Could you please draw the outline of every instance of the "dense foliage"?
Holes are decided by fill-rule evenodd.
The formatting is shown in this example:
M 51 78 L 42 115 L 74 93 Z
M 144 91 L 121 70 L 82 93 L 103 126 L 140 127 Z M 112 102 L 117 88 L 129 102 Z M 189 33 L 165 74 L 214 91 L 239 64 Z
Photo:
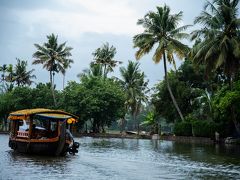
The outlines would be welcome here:
M 180 123 L 176 123 L 174 127 L 174 131 L 175 135 L 180 136 L 192 136 L 192 127 L 190 122 L 178 122 Z
M 70 82 L 63 92 L 62 97 L 62 103 L 61 107 L 67 111 L 71 112 L 75 114 L 79 115 L 82 122 L 89 120 L 91 123 L 93 132 L 97 132 L 104 131 L 105 126 L 109 126 L 115 121 L 124 116 L 124 108 L 125 96 L 123 90 L 119 84 L 111 79 L 104 79 L 100 77 L 96 77 L 88 78 L 82 78 L 82 83 Z
M 110 79 L 105 80 L 97 78 L 93 78 L 91 79 L 85 79 L 80 83 L 70 82 L 63 92 L 57 91 L 55 89 L 55 93 L 58 100 L 58 108 L 62 109 L 77 115 L 81 118 L 79 122 L 80 128 L 84 123 L 85 121 L 90 120 L 92 124 L 92 131 L 95 132 L 104 131 L 105 126 L 110 126 L 112 122 L 117 120 L 124 116 L 124 108 L 125 96 L 119 84 Z M 0 114 L 5 116 L 1 117 L 6 119 L 7 114 L 14 110 L 34 108 L 44 107 L 45 108 L 54 108 L 54 105 L 52 97 L 51 88 L 50 84 L 45 85 L 40 83 L 35 88 L 23 87 L 16 87 L 13 91 L 5 93 L 0 95 Z

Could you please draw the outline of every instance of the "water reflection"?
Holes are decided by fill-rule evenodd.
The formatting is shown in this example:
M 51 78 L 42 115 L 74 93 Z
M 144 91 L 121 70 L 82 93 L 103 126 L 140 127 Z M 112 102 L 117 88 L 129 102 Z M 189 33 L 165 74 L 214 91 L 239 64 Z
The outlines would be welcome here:
M 101 149 L 113 150 L 120 149 L 124 149 L 136 151 L 139 150 L 139 139 L 133 139 L 129 141 L 130 140 L 124 139 L 105 139 L 95 138 L 90 140 L 92 141 L 91 143 L 81 144 L 85 147 L 88 147 L 96 149 L 96 148 Z
M 68 165 L 72 163 L 72 158 L 68 157 L 57 157 L 59 158 L 54 157 L 38 156 L 21 154 L 11 150 L 7 152 L 5 161 L 6 163 L 5 168 L 7 169 L 2 172 L 7 176 L 14 177 L 13 179 L 17 178 L 21 179 L 21 177 L 32 177 L 36 176 L 39 177 L 39 174 L 43 175 L 47 175 L 51 173 L 51 176 L 62 174 L 69 171 L 69 167 Z M 12 175 L 17 175 L 17 177 L 16 177 Z
M 10 150 L 7 146 L 8 136 L 0 135 L 0 179 L 47 179 L 57 179 L 61 178 L 68 179 L 128 179 L 132 180 L 139 179 L 232 179 L 240 179 L 240 147 L 232 146 L 189 144 L 178 143 L 169 141 L 151 140 L 123 139 L 84 138 L 77 139 L 80 143 L 80 147 L 79 154 L 75 156 L 57 157 L 53 157 L 37 156 L 20 154 Z

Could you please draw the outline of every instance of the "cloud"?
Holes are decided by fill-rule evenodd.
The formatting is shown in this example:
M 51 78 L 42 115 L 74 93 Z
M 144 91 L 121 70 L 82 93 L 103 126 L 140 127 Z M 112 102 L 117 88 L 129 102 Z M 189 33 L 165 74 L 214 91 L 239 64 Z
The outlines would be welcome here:
M 117 48 L 116 59 L 120 60 L 124 62 L 123 66 L 126 66 L 128 60 L 135 60 L 134 56 L 136 49 L 133 49 L 132 36 L 143 31 L 142 27 L 136 25 L 137 20 L 142 17 L 151 10 L 156 12 L 156 6 L 160 6 L 165 3 L 171 7 L 171 13 L 176 13 L 183 10 L 184 15 L 182 24 L 191 24 L 195 16 L 200 13 L 204 0 L 193 1 L 191 0 L 161 0 L 157 1 L 149 0 L 60 0 L 43 0 L 39 1 L 25 0 L 13 0 L 9 1 L 0 1 L 0 20 L 1 24 L 0 35 L 1 40 L 0 44 L 1 54 L 0 64 L 16 63 L 15 57 L 18 57 L 29 61 L 29 65 L 31 65 L 32 55 L 36 49 L 33 45 L 35 42 L 41 44 L 46 41 L 46 34 L 54 33 L 59 35 L 59 44 L 67 40 L 67 45 L 73 47 L 72 56 L 74 63 L 71 69 L 67 71 L 67 75 L 66 80 L 74 80 L 78 81 L 76 75 L 89 66 L 89 64 L 92 59 L 92 52 L 106 41 Z M 141 68 L 146 74 L 150 81 L 151 86 L 159 80 L 163 78 L 163 67 L 162 62 L 156 66 L 152 61 L 152 56 L 153 50 L 150 54 L 143 57 L 140 62 Z M 39 65 L 35 65 L 30 67 L 36 69 L 35 73 L 37 76 L 37 82 L 49 82 L 48 73 Z M 57 88 L 62 88 L 62 75 L 56 75 Z M 118 67 L 112 75 L 119 76 Z
M 73 38 L 78 37 L 82 34 L 87 32 L 100 33 L 110 33 L 118 35 L 122 34 L 125 35 L 131 35 L 141 32 L 141 27 L 137 26 L 136 24 L 138 17 L 136 10 L 130 7 L 126 1 L 123 2 L 115 0 L 93 0 L 89 1 L 81 0 L 83 1 L 71 0 L 61 0 L 60 3 L 63 7 L 67 7 L 63 12 L 60 8 L 56 9 L 52 8 L 44 8 L 32 10 L 31 9 L 25 10 L 19 10 L 15 12 L 16 16 L 17 16 L 20 23 L 28 27 L 28 31 L 27 32 L 29 36 L 34 36 L 36 31 L 40 28 L 44 31 L 48 32 L 55 32 L 64 36 Z

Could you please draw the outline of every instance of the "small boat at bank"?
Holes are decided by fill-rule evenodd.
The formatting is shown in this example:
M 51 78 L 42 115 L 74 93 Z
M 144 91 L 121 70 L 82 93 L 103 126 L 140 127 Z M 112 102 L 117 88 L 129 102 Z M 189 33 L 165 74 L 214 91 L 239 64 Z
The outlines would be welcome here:
M 23 153 L 46 155 L 64 156 L 68 153 L 73 154 L 78 153 L 79 143 L 75 142 L 71 133 L 71 128 L 73 124 L 77 122 L 78 117 L 74 115 L 60 110 L 40 109 L 26 109 L 10 113 L 8 118 L 10 121 L 10 128 L 9 147 L 14 150 Z

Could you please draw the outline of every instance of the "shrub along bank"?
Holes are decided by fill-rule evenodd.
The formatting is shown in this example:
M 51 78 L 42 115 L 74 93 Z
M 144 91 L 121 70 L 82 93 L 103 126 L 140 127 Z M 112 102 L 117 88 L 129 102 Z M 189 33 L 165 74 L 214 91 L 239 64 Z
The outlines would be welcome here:
M 215 132 L 221 132 L 220 135 L 224 137 L 225 135 L 224 131 L 222 131 L 223 128 L 221 124 L 218 124 L 212 121 L 202 120 L 192 120 L 188 122 L 184 121 L 175 123 L 174 130 L 174 134 L 177 136 L 186 136 L 203 137 L 207 137 L 214 138 L 215 136 Z

